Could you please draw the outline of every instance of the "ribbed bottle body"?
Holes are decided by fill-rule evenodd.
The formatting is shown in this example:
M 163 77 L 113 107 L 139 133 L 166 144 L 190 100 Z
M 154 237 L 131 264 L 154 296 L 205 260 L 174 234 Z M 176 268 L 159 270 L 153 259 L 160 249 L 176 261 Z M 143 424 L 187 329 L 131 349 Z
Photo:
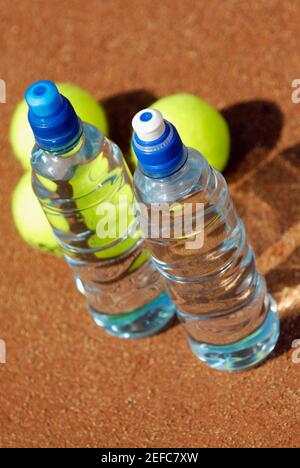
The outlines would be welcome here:
M 131 334 L 129 325 L 135 317 L 141 318 L 145 307 L 149 310 L 149 305 L 164 294 L 164 285 L 153 264 L 135 220 L 135 202 L 132 187 L 132 179 L 119 147 L 103 136 L 95 127 L 84 123 L 82 136 L 74 148 L 66 153 L 52 154 L 36 146 L 32 153 L 33 187 L 63 252 L 65 258 L 73 271 L 78 289 L 85 296 L 96 321 L 113 333 L 114 318 L 122 325 L 122 319 L 126 319 L 126 334 Z M 146 330 L 140 329 L 135 335 L 148 334 Z M 118 332 L 118 326 L 115 326 L 115 334 L 123 335 Z
M 267 322 L 267 318 L 274 303 L 267 292 L 264 278 L 257 270 L 253 251 L 247 239 L 243 222 L 239 217 L 234 206 L 224 177 L 212 168 L 198 152 L 185 148 L 186 161 L 177 172 L 161 179 L 148 176 L 138 169 L 134 178 L 136 197 L 143 207 L 140 211 L 141 223 L 157 269 L 165 279 L 169 293 L 177 307 L 179 318 L 183 323 L 195 347 L 213 347 L 221 352 L 222 347 L 230 346 L 243 340 L 254 334 Z M 153 217 L 153 205 L 168 205 L 170 225 L 166 233 L 167 224 L 162 221 L 164 215 Z M 274 331 L 272 337 L 276 343 L 278 335 L 278 319 L 276 311 L 274 315 Z M 182 231 L 178 235 L 178 227 L 181 223 Z M 190 206 L 190 210 L 184 211 L 186 206 Z M 202 358 L 201 352 L 196 353 Z M 187 221 L 186 216 L 191 216 Z

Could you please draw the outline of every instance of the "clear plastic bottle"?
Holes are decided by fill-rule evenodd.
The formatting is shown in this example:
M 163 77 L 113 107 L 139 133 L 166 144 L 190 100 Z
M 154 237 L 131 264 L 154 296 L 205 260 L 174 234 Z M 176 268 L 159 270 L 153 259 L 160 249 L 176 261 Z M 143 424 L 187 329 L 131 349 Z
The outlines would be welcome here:
M 210 166 L 205 158 L 198 152 L 183 145 L 175 128 L 163 118 L 158 111 L 148 109 L 138 113 L 133 120 L 134 133 L 133 146 L 139 160 L 139 164 L 134 176 L 134 187 L 137 200 L 141 204 L 140 211 L 141 224 L 158 271 L 164 276 L 169 293 L 177 307 L 177 314 L 188 333 L 190 346 L 196 356 L 213 368 L 230 371 L 245 369 L 256 365 L 273 350 L 279 336 L 279 320 L 276 303 L 267 292 L 265 279 L 256 269 L 254 253 L 246 238 L 245 228 L 234 207 L 224 177 Z M 188 204 L 192 207 L 190 223 L 182 236 L 175 236 L 177 224 L 184 222 L 176 213 Z M 165 236 L 166 227 L 158 216 L 153 216 L 153 207 L 168 204 L 169 208 L 170 226 L 169 230 L 170 236 Z M 202 209 L 203 223 L 197 231 L 194 227 L 198 209 Z M 196 233 L 202 241 L 197 248 L 189 248 L 190 242 L 196 239 Z
M 63 252 L 64 257 L 73 271 L 77 288 L 85 296 L 90 310 L 97 324 L 105 328 L 111 334 L 126 338 L 136 338 L 153 334 L 165 326 L 174 314 L 174 307 L 165 291 L 165 287 L 152 262 L 136 223 L 133 208 L 135 204 L 132 187 L 132 179 L 118 146 L 106 138 L 93 126 L 80 122 L 68 100 L 60 95 L 54 83 L 47 81 L 42 81 L 32 85 L 26 92 L 26 99 L 29 106 L 29 121 L 35 134 L 36 144 L 33 150 L 31 160 L 33 189 L 38 198 Z M 98 230 L 99 222 L 106 222 L 112 222 L 116 231 L 101 237 Z M 99 210 L 104 204 L 108 204 L 107 210 Z

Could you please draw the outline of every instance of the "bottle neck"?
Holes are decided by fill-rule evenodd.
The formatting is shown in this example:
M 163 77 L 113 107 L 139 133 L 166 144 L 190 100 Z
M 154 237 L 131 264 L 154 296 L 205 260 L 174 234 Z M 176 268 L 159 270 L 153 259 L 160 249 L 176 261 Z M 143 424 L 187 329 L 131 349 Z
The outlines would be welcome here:
M 187 161 L 188 155 L 188 151 L 187 147 L 183 144 L 183 149 L 181 158 L 180 158 L 175 167 L 170 168 L 169 170 L 165 170 L 161 172 L 152 173 L 154 172 L 152 171 L 147 171 L 147 170 L 144 165 L 143 165 L 139 163 L 138 166 L 140 171 L 145 175 L 150 178 L 155 179 L 163 179 L 171 176 L 175 174 L 181 170 L 186 163 Z
M 164 131 L 162 135 L 153 140 L 149 141 L 144 134 L 134 132 L 132 142 L 132 146 L 141 167 L 143 171 L 153 178 L 159 178 L 166 177 L 175 172 L 184 163 L 184 146 L 176 129 L 169 121 L 163 120 L 161 115 L 161 121 L 164 125 Z
M 29 107 L 28 114 L 28 120 L 31 127 L 37 144 L 42 150 L 54 153 L 63 153 L 70 150 L 77 142 L 82 132 L 82 124 L 74 109 L 68 99 L 61 95 L 53 82 L 45 80 L 34 83 L 28 88 L 25 94 L 25 97 Z
M 50 146 L 44 146 L 43 143 L 36 139 L 36 143 L 39 148 L 45 152 L 49 154 L 62 156 L 67 157 L 72 156 L 80 147 L 83 143 L 85 138 L 83 126 L 81 122 L 79 124 L 78 133 L 71 139 L 63 144 L 63 146 L 57 146 L 54 144 Z

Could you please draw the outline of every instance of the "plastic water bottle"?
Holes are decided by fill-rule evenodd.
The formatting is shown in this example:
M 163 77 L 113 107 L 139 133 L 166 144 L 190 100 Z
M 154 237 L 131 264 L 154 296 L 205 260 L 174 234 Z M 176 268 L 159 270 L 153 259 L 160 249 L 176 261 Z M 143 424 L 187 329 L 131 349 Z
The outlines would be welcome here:
M 134 210 L 135 201 L 132 188 L 132 179 L 118 146 L 102 135 L 94 126 L 81 122 L 69 101 L 59 93 L 55 84 L 50 81 L 40 81 L 30 86 L 25 95 L 29 108 L 28 118 L 36 140 L 31 159 L 33 188 L 52 228 L 66 260 L 73 271 L 78 289 L 85 296 L 90 310 L 97 324 L 105 328 L 111 334 L 126 338 L 142 337 L 155 333 L 165 326 L 174 314 L 174 307 L 165 291 L 165 287 L 151 260 L 135 221 Z M 104 228 L 99 235 L 98 225 L 111 221 L 115 230 L 108 229 L 105 236 Z
M 225 180 L 221 174 L 210 166 L 205 158 L 195 150 L 184 146 L 174 126 L 165 120 L 157 110 L 145 109 L 137 114 L 133 120 L 134 133 L 133 145 L 139 164 L 134 176 L 134 186 L 136 197 L 140 205 L 140 219 L 142 228 L 158 271 L 164 276 L 170 295 L 177 307 L 178 316 L 187 331 L 191 348 L 197 357 L 213 368 L 229 371 L 245 369 L 254 366 L 262 360 L 273 350 L 279 336 L 279 320 L 276 303 L 267 291 L 264 277 L 257 271 L 253 251 L 246 238 L 245 228 L 234 207 Z M 170 223 L 169 230 L 161 219 L 166 212 L 162 210 L 160 216 L 153 216 L 153 209 L 167 204 Z M 177 215 L 191 204 L 190 221 Z M 181 236 L 177 229 L 183 222 L 188 225 Z M 199 210 L 202 217 L 202 225 L 196 218 L 200 219 Z

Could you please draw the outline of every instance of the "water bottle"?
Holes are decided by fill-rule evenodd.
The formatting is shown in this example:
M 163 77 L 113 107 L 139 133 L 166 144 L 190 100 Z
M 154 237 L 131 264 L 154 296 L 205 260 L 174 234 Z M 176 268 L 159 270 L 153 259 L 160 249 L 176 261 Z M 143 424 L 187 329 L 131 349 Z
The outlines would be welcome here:
M 165 291 L 165 287 L 153 264 L 135 220 L 132 178 L 118 146 L 105 137 L 93 126 L 80 121 L 69 101 L 59 93 L 54 83 L 50 81 L 40 81 L 30 86 L 25 95 L 29 108 L 28 116 L 36 141 L 31 157 L 33 190 L 39 200 L 67 262 L 73 271 L 77 288 L 85 297 L 89 308 L 95 321 L 109 333 L 124 338 L 136 338 L 150 335 L 165 327 L 174 314 L 174 307 Z M 99 225 L 103 225 L 112 224 L 113 228 L 98 230 Z
M 213 368 L 228 371 L 247 369 L 261 362 L 274 349 L 279 333 L 279 319 L 276 303 L 267 291 L 264 277 L 257 271 L 253 251 L 246 238 L 245 228 L 235 209 L 224 177 L 209 165 L 207 161 L 198 151 L 184 146 L 175 127 L 163 118 L 159 111 L 145 108 L 133 118 L 133 147 L 139 162 L 134 178 L 134 188 L 139 207 L 141 225 L 157 269 L 165 279 L 169 293 L 177 307 L 177 313 L 187 332 L 190 346 L 196 356 Z M 162 223 L 168 214 L 168 222 Z M 160 216 L 154 214 L 161 209 Z

